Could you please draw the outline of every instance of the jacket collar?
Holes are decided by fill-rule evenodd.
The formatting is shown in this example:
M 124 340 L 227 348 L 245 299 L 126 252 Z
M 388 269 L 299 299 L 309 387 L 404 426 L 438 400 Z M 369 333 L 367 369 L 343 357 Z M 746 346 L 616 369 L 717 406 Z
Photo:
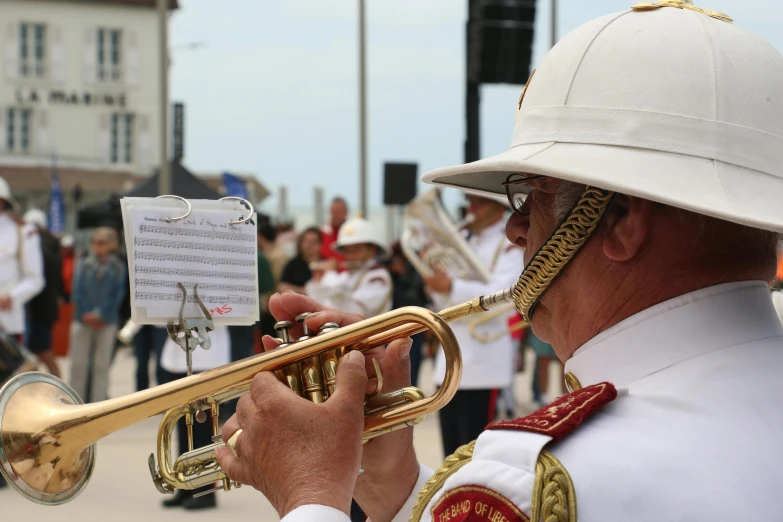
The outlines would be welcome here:
M 718 285 L 698 290 L 661 303 L 628 318 L 598 335 L 579 348 L 565 364 L 565 372 L 573 374 L 583 387 L 604 381 L 612 382 L 617 388 L 627 387 L 635 381 L 691 358 L 728 347 L 772 337 L 783 336 L 783 329 L 772 304 L 767 284 L 762 281 L 744 281 Z

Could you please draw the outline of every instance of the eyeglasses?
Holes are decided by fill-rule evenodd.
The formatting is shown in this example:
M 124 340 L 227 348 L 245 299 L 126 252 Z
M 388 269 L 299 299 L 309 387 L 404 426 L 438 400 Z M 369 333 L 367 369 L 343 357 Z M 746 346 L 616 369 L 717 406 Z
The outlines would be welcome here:
M 529 185 L 530 181 L 543 178 L 545 176 L 537 175 L 529 176 L 519 173 L 515 173 L 508 176 L 506 181 L 501 184 L 504 188 L 510 205 L 513 211 L 521 215 L 525 215 L 529 214 L 529 210 L 523 209 L 528 196 L 533 192 L 534 188 Z

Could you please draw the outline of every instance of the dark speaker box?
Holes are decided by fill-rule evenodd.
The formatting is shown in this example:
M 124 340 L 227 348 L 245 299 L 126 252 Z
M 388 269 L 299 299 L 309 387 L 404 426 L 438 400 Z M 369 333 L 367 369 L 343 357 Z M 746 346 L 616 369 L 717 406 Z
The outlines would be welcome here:
M 384 205 L 407 205 L 417 194 L 418 169 L 417 164 L 413 163 L 384 163 Z

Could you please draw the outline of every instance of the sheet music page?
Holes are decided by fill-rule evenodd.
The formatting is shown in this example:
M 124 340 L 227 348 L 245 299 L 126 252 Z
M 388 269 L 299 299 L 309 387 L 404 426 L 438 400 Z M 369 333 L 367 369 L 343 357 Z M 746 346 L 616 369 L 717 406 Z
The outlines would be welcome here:
M 257 257 L 257 242 L 255 221 L 231 226 L 228 221 L 240 219 L 243 208 L 229 209 L 233 205 L 225 204 L 226 209 L 198 208 L 198 201 L 192 201 L 192 212 L 187 218 L 167 223 L 165 219 L 182 214 L 181 207 L 172 209 L 170 203 L 164 208 L 155 208 L 161 200 L 149 204 L 139 203 L 123 205 L 130 276 L 133 321 L 139 324 L 166 324 L 178 321 L 184 294 L 177 284 L 182 282 L 187 292 L 187 300 L 183 312 L 183 318 L 203 318 L 204 314 L 196 302 L 194 288 L 198 285 L 198 296 L 218 324 L 253 324 L 258 320 L 259 308 Z

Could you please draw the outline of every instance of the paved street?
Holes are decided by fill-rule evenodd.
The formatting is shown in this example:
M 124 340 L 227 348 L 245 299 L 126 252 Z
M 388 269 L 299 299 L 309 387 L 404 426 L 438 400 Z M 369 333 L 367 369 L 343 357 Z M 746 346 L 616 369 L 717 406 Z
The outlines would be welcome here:
M 160 504 L 164 497 L 153 486 L 147 466 L 147 458 L 154 450 L 159 418 L 153 418 L 109 436 L 98 443 L 96 458 L 96 469 L 90 483 L 81 495 L 69 503 L 55 507 L 39 506 L 24 499 L 9 488 L 0 490 L 0 510 L 2 520 L 75 522 L 98 521 L 122 522 L 126 521 L 165 522 L 208 520 L 217 516 L 225 520 L 243 520 L 261 522 L 277 520 L 277 514 L 261 494 L 249 487 L 218 493 L 218 510 L 189 512 L 179 509 L 163 509 Z M 420 460 L 432 468 L 438 467 L 443 459 L 436 415 L 432 415 L 415 429 L 415 443 Z M 135 363 L 129 350 L 120 350 L 112 367 L 110 395 L 115 397 L 132 392 Z M 530 375 L 529 371 L 518 376 L 516 387 L 518 404 L 526 404 L 529 399 Z M 431 366 L 426 362 L 422 369 L 422 376 L 427 379 L 421 384 L 425 392 L 432 393 L 433 387 L 430 378 Z M 532 360 L 528 360 L 527 368 L 531 368 Z M 61 363 L 67 370 L 67 360 Z

